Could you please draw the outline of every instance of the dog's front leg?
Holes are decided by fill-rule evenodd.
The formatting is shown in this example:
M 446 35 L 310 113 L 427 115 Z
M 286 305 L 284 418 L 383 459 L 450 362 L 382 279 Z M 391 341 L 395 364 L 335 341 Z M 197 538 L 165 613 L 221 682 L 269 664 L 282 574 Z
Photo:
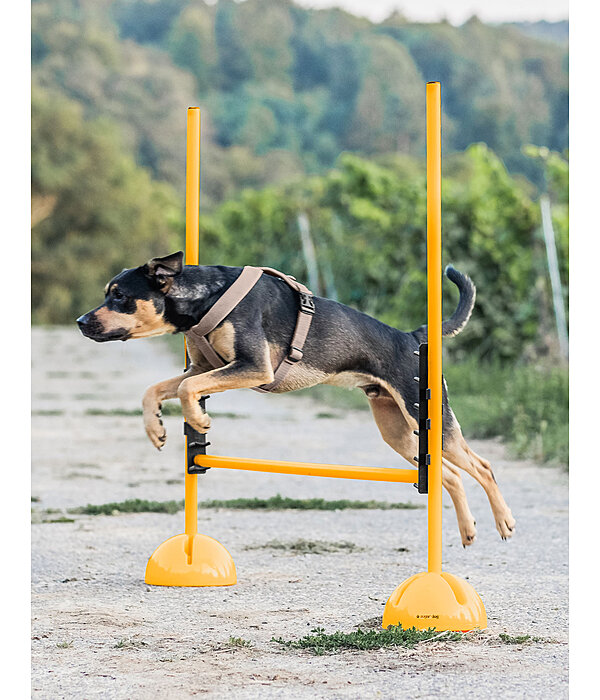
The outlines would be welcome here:
M 237 388 L 250 388 L 269 383 L 273 381 L 273 371 L 270 365 L 257 366 L 246 361 L 234 360 L 226 366 L 206 372 L 200 375 L 186 378 L 182 381 L 177 390 L 177 395 L 181 402 L 183 413 L 188 423 L 200 433 L 206 433 L 210 427 L 210 417 L 201 410 L 198 401 L 202 395 L 215 393 Z
M 163 381 L 149 387 L 144 394 L 142 401 L 144 426 L 147 434 L 150 440 L 155 447 L 160 450 L 166 441 L 166 432 L 161 417 L 162 400 L 177 398 L 177 391 L 182 381 L 203 371 L 191 364 L 186 372 L 178 376 Z

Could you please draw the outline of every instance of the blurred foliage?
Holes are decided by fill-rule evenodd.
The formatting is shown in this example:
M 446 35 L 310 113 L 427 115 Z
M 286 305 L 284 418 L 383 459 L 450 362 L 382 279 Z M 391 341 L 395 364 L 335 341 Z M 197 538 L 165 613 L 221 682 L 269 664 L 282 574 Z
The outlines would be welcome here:
M 542 179 L 541 165 L 521 152 L 521 144 L 531 142 L 561 153 L 568 144 L 568 47 L 532 38 L 513 26 L 487 26 L 475 18 L 457 28 L 446 22 L 427 24 L 410 22 L 397 13 L 377 24 L 337 9 L 309 10 L 285 0 L 220 0 L 209 4 L 200 0 L 34 0 L 32 7 L 32 61 L 34 77 L 44 88 L 82 103 L 85 117 L 107 116 L 119 126 L 125 146 L 133 152 L 137 162 L 177 187 L 183 186 L 185 106 L 195 101 L 203 108 L 204 128 L 203 160 L 211 175 L 204 188 L 204 206 L 212 206 L 242 187 L 258 187 L 330 168 L 344 149 L 370 156 L 395 151 L 422 157 L 424 146 L 424 80 L 442 80 L 444 92 L 444 135 L 446 151 L 461 151 L 473 142 L 486 142 L 513 172 L 520 172 L 539 185 Z
M 123 153 L 122 144 L 113 126 L 100 120 L 84 121 L 80 105 L 48 94 L 37 87 L 32 94 L 32 217 L 34 226 L 32 236 L 32 293 L 33 321 L 40 323 L 68 323 L 101 301 L 103 288 L 110 277 L 134 262 L 140 263 L 165 251 L 180 248 L 183 241 L 183 224 L 180 200 L 169 185 L 153 181 L 147 171 L 137 166 L 131 156 Z
M 459 364 L 448 363 L 444 370 L 448 384 L 450 402 L 465 435 L 469 438 L 484 438 L 502 436 L 517 456 L 543 462 L 554 462 L 567 466 L 569 458 L 569 404 L 568 371 L 565 367 L 556 367 L 544 365 L 522 366 L 509 366 L 493 362 L 482 365 L 472 358 Z
M 323 176 L 314 176 L 298 184 L 244 192 L 201 219 L 202 258 L 206 263 L 270 265 L 306 279 L 306 266 L 299 253 L 298 212 L 307 212 L 321 273 L 321 289 L 326 289 L 325 271 L 330 269 L 339 300 L 406 331 L 420 326 L 426 317 L 426 188 L 422 164 L 405 157 L 387 157 L 380 162 L 367 161 L 349 153 L 340 158 L 338 168 Z M 539 236 L 539 210 L 520 181 L 510 176 L 499 158 L 481 143 L 470 147 L 464 154 L 448 158 L 444 171 L 443 198 L 444 264 L 451 263 L 471 276 L 479 288 L 477 305 L 467 329 L 448 345 L 455 359 L 470 355 L 508 360 L 533 357 L 537 352 L 540 305 L 549 308 L 548 290 L 538 279 L 545 280 L 544 253 L 533 244 Z M 445 316 L 450 315 L 457 302 L 456 288 L 449 282 L 444 283 Z

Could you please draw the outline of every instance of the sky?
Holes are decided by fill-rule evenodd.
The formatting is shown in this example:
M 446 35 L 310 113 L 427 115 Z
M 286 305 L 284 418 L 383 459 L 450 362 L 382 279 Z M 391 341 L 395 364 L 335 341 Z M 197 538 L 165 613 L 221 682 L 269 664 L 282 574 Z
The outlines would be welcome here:
M 340 7 L 354 14 L 367 17 L 373 21 L 381 21 L 398 8 L 410 20 L 436 21 L 444 17 L 454 24 L 461 24 L 475 14 L 482 20 L 488 22 L 517 21 L 534 21 L 542 19 L 556 21 L 568 18 L 568 0 L 562 0 L 295 0 L 302 6 L 315 8 Z

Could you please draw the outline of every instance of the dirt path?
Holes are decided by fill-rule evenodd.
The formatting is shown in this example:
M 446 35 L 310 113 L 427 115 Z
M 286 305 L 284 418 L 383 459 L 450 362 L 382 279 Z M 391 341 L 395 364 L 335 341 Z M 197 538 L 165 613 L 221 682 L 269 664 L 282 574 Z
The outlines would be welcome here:
M 484 492 L 470 480 L 464 483 L 480 530 L 476 544 L 463 550 L 448 498 L 444 515 L 444 569 L 470 580 L 485 601 L 490 629 L 461 642 L 431 642 L 412 650 L 396 649 L 317 656 L 305 651 L 291 651 L 272 641 L 272 637 L 299 638 L 315 627 L 347 631 L 380 617 L 387 597 L 402 580 L 426 567 L 425 510 L 260 511 L 204 510 L 199 513 L 199 530 L 223 542 L 235 559 L 239 582 L 231 588 L 187 589 L 148 587 L 143 580 L 146 561 L 157 545 L 183 528 L 183 513 L 104 516 L 67 516 L 75 522 L 37 522 L 32 528 L 33 695 L 37 698 L 185 698 L 197 695 L 238 698 L 370 697 L 567 698 L 567 479 L 561 471 L 507 459 L 499 443 L 473 442 L 475 449 L 490 458 L 503 492 L 517 519 L 517 535 L 508 543 L 498 538 Z M 147 385 L 180 371 L 162 339 L 98 345 L 86 340 L 73 329 L 33 330 L 33 498 L 34 521 L 58 519 L 69 507 L 141 498 L 160 501 L 183 498 L 181 418 L 165 417 L 169 440 L 161 454 L 146 440 L 140 416 L 92 415 L 89 410 L 136 409 Z M 406 466 L 402 459 L 382 442 L 369 413 L 326 408 L 309 399 L 242 391 L 215 396 L 207 403 L 214 418 L 210 437 L 214 453 L 370 465 Z M 199 499 L 274 496 L 368 499 L 424 503 L 410 486 L 222 471 L 199 478 Z M 299 539 L 355 543 L 357 551 L 299 555 L 263 547 L 269 540 L 293 541 Z M 500 633 L 541 637 L 546 641 L 512 645 L 499 640 Z M 247 639 L 253 646 L 235 647 L 229 637 Z

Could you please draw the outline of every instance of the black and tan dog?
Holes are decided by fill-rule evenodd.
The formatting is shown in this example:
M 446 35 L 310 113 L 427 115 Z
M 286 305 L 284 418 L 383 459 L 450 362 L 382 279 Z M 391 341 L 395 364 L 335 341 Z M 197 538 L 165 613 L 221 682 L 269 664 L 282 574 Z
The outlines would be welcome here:
M 418 358 L 413 353 L 426 338 L 426 327 L 404 333 L 342 304 L 323 298 L 315 298 L 315 312 L 301 362 L 297 362 L 275 392 L 287 392 L 323 383 L 364 389 L 383 440 L 412 464 L 417 451 L 417 418 L 418 386 L 413 377 L 418 374 Z M 208 336 L 211 345 L 228 364 L 214 370 L 188 336 L 188 350 L 192 364 L 185 373 L 149 387 L 143 398 L 144 425 L 151 442 L 160 449 L 167 438 L 161 419 L 161 401 L 179 397 L 186 420 L 198 431 L 207 432 L 211 420 L 198 404 L 199 396 L 232 389 L 256 387 L 273 381 L 273 371 L 287 354 L 298 311 L 298 295 L 280 279 L 264 274 L 243 300 Z M 189 331 L 239 276 L 242 268 L 219 266 L 183 266 L 182 252 L 154 259 L 137 268 L 124 270 L 107 284 L 103 304 L 76 320 L 83 334 L 96 341 L 122 340 Z M 490 464 L 471 450 L 450 407 L 444 385 L 443 406 L 443 483 L 454 503 L 463 545 L 470 545 L 476 537 L 475 522 L 468 505 L 459 470 L 463 469 L 477 480 L 486 491 L 500 536 L 505 539 L 511 536 L 516 524 L 495 480 Z M 466 325 L 475 304 L 475 287 L 469 278 L 449 266 L 445 275 L 459 287 L 460 297 L 456 312 L 443 323 L 442 332 L 445 337 L 455 336 Z

